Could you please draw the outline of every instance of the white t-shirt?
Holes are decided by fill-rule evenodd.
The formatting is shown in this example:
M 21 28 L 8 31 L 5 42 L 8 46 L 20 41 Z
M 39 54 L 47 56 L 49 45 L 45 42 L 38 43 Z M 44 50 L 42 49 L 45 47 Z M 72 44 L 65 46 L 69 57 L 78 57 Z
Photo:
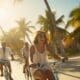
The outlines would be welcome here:
M 33 63 L 43 63 L 41 64 L 47 63 L 48 59 L 48 55 L 47 57 L 48 52 L 45 48 L 45 51 L 42 53 L 38 52 L 38 51 L 35 46 L 35 52 L 33 56 Z
M 0 59 L 2 59 L 9 60 L 11 56 L 9 55 L 13 54 L 10 48 L 8 47 L 5 48 L 5 54 L 3 51 L 2 46 L 0 49 Z

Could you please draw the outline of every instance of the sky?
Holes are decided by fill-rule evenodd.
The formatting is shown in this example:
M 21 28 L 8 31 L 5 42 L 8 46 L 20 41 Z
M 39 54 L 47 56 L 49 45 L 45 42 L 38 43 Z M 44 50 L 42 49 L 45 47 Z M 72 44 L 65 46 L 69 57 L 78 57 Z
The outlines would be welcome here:
M 38 30 L 38 28 L 39 28 L 36 23 L 39 15 L 44 15 L 46 8 L 44 1 L 45 0 L 24 0 L 23 2 L 19 3 L 16 2 L 16 4 L 13 3 L 13 0 L 0 0 L 0 26 L 6 31 L 10 30 L 11 28 L 16 27 L 17 23 L 16 21 L 17 21 L 24 17 L 24 19 L 25 17 L 27 21 L 31 21 L 31 24 L 36 26 Z M 64 19 L 66 24 L 67 19 L 68 21 L 70 11 L 74 8 L 80 5 L 80 0 L 48 0 L 50 6 L 52 10 L 52 11 L 56 11 L 56 16 L 57 18 L 62 15 L 65 15 L 65 18 Z

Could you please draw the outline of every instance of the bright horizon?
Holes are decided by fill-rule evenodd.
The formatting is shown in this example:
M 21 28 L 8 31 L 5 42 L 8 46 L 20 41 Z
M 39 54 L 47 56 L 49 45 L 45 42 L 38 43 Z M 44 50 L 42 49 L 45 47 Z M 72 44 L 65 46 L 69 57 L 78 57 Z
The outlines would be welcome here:
M 44 13 L 46 9 L 46 7 L 44 3 L 44 0 L 22 0 L 24 1 L 20 3 L 16 3 L 15 6 L 11 0 L 0 0 L 0 26 L 6 31 L 10 30 L 11 28 L 16 27 L 17 24 L 16 23 L 17 19 L 18 21 L 19 19 L 24 17 L 24 19 L 25 17 L 27 21 L 31 21 L 31 24 L 37 26 L 36 23 L 37 20 L 39 15 L 44 15 Z M 50 6 L 53 12 L 54 9 L 56 12 L 56 17 L 58 17 L 64 14 L 65 16 L 64 21 L 65 19 L 65 23 L 68 19 L 68 17 L 71 10 L 76 7 L 79 6 L 80 0 L 48 0 Z

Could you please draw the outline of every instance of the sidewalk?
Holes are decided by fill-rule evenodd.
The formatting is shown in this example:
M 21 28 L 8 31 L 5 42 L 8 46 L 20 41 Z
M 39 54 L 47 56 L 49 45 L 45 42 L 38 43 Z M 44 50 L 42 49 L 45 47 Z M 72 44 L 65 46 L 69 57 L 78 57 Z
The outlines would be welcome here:
M 80 59 L 80 56 L 76 56 L 74 57 L 70 57 L 69 60 L 73 60 Z
M 72 57 L 68 59 L 78 59 L 79 58 L 80 60 L 80 56 L 76 56 L 78 57 Z

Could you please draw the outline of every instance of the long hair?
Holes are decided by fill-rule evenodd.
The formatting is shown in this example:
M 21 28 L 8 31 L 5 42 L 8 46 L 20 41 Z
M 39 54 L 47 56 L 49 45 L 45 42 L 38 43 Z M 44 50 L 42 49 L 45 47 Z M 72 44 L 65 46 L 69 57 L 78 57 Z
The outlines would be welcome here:
M 36 36 L 34 40 L 34 44 L 38 44 L 38 38 L 41 34 L 44 35 L 45 40 L 45 44 L 49 43 L 47 42 L 47 38 L 45 32 L 41 31 L 38 31 Z

